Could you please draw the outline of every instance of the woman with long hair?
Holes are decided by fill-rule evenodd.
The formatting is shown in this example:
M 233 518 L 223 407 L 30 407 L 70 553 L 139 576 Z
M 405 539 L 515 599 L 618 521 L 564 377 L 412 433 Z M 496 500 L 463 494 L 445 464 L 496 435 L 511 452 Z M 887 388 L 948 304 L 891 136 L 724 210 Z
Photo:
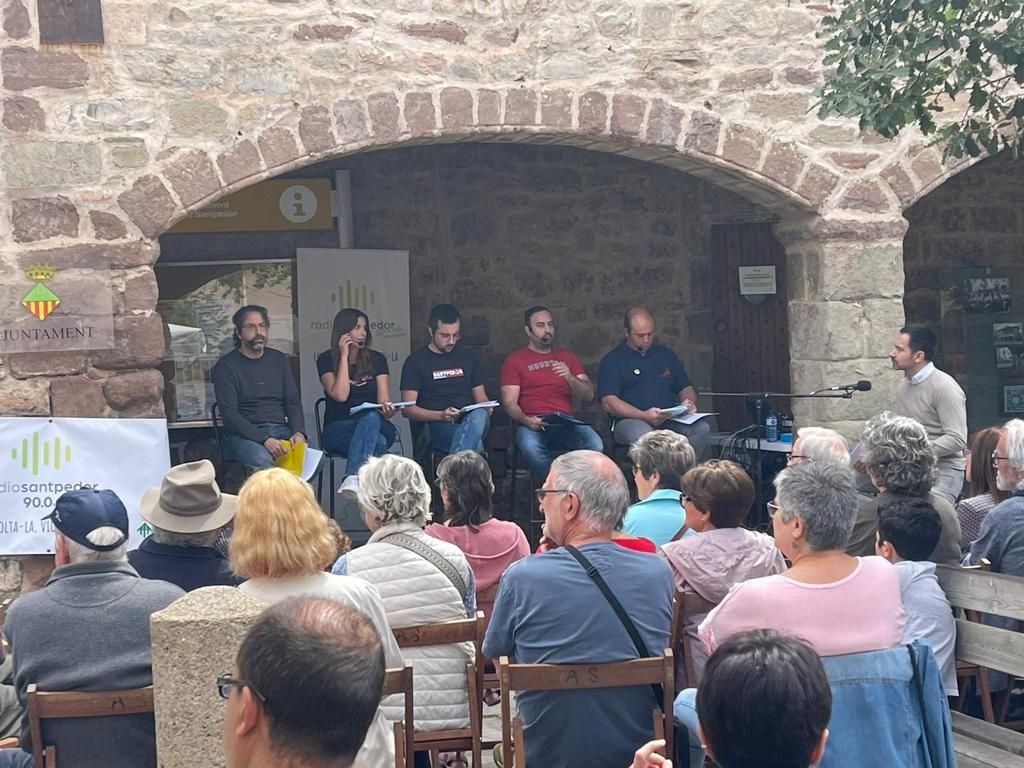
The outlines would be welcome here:
M 325 422 L 323 430 L 323 448 L 331 453 L 346 456 L 346 476 L 340 488 L 341 492 L 355 494 L 358 484 L 357 473 L 368 457 L 385 453 L 395 441 L 396 430 L 389 420 L 395 413 L 389 394 L 389 368 L 385 356 L 371 348 L 372 336 L 368 316 L 359 309 L 344 308 L 335 315 L 332 326 L 330 348 L 317 357 L 317 369 L 326 397 Z M 381 406 L 352 413 L 352 409 L 365 403 L 373 403 Z
M 993 458 L 1002 430 L 996 427 L 989 427 L 981 430 L 974 434 L 970 441 L 970 451 L 968 455 L 966 473 L 970 488 L 970 497 L 957 502 L 956 510 L 961 526 L 961 545 L 964 552 L 978 536 L 981 524 L 988 512 L 996 505 L 1012 495 L 1011 491 L 1004 491 L 998 487 Z

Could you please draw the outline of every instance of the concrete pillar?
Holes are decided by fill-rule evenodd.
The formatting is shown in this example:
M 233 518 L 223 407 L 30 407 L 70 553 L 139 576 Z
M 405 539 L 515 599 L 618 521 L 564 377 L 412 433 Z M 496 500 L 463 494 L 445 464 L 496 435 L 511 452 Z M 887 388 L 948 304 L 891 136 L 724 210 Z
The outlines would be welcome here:
M 215 680 L 220 673 L 232 671 L 236 654 L 246 631 L 267 605 L 231 587 L 216 586 L 199 589 L 187 594 L 151 617 L 151 627 L 156 720 L 157 764 L 162 768 L 221 768 L 225 765 L 221 737 L 225 702 L 217 694 Z

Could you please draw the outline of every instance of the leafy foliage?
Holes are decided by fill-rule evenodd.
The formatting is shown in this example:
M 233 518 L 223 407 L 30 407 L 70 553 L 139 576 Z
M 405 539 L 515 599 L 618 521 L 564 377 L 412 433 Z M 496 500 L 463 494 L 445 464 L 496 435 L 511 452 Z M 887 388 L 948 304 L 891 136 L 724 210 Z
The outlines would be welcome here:
M 1009 150 L 1016 157 L 1024 146 L 1024 94 L 1024 0 L 839 0 L 838 14 L 825 17 L 820 34 L 827 39 L 824 65 L 834 69 L 821 92 L 820 116 L 859 117 L 861 130 L 870 129 L 889 139 L 914 123 L 952 158 Z

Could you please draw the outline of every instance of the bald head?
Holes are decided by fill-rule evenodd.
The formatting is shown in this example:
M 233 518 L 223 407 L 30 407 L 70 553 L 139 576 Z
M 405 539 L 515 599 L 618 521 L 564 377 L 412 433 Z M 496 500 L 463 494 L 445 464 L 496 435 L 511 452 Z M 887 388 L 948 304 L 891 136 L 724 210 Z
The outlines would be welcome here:
M 624 515 L 629 502 L 628 486 L 622 473 L 612 460 L 597 451 L 579 450 L 567 453 L 555 459 L 552 465 L 552 474 L 555 487 L 560 490 L 573 493 L 579 500 L 581 520 L 591 534 L 609 536 Z
M 644 307 L 637 306 L 631 308 L 625 313 L 624 320 L 625 338 L 628 345 L 645 355 L 654 342 L 655 323 L 652 314 Z

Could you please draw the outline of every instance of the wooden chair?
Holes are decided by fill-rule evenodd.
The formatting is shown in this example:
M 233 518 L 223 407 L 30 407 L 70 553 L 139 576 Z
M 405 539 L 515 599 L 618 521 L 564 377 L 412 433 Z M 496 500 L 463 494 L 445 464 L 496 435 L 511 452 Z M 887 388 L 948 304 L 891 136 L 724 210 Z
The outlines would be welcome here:
M 678 674 L 679 668 L 675 677 L 676 692 L 688 687 L 696 687 L 696 678 L 691 644 L 685 630 L 686 625 L 690 618 L 696 615 L 707 614 L 717 606 L 694 591 L 685 587 L 676 591 L 673 601 L 673 615 L 671 632 L 670 647 L 676 659 L 682 659 L 682 675 Z
M 579 690 L 659 684 L 663 688 L 663 700 L 652 708 L 653 738 L 666 740 L 665 755 L 673 756 L 673 736 L 674 662 L 672 650 L 667 648 L 661 656 L 627 661 L 598 664 L 513 664 L 504 655 L 498 662 L 498 672 L 501 688 L 502 746 L 506 765 L 510 768 L 526 768 L 523 725 L 519 716 L 512 717 L 510 697 L 512 691 L 535 690 Z
M 466 663 L 466 674 L 470 721 L 469 728 L 425 732 L 419 731 L 414 732 L 414 750 L 432 752 L 432 765 L 438 765 L 437 754 L 443 751 L 472 751 L 473 766 L 481 765 L 482 747 L 481 743 L 482 711 L 483 660 L 480 654 L 484 629 L 484 620 L 482 611 L 477 611 L 475 618 L 458 620 L 401 628 L 393 628 L 393 633 L 400 648 L 410 648 L 470 642 L 474 644 L 474 658 Z
M 492 661 L 484 658 L 482 668 L 482 690 L 499 688 L 499 684 L 497 670 Z M 496 598 L 500 584 L 500 580 L 488 588 L 478 592 L 476 597 L 478 606 L 482 603 L 493 603 Z M 482 634 L 486 634 L 486 629 L 489 621 L 485 619 Z
M 411 662 L 406 662 L 403 668 L 386 669 L 383 696 L 400 694 L 404 695 L 404 713 L 403 720 L 394 723 L 396 768 L 414 768 L 414 738 L 413 697 L 414 687 L 413 668 Z
M 983 667 L 958 659 L 955 662 L 957 682 L 960 693 L 956 706 L 957 711 L 962 712 L 967 698 L 965 694 L 969 682 L 972 678 L 976 681 L 984 719 L 988 722 L 995 723 L 996 719 L 993 706 L 988 670 Z M 981 623 L 981 615 L 978 611 L 957 609 L 957 613 L 966 621 Z M 965 569 L 986 572 L 991 572 L 991 562 L 983 557 L 977 566 L 964 566 Z
M 38 691 L 36 684 L 29 684 L 27 691 L 27 707 L 35 768 L 57 768 L 57 752 L 55 746 L 43 744 L 42 721 L 49 719 L 58 719 L 145 714 L 154 712 L 153 685 L 142 688 L 97 692 L 46 692 Z

